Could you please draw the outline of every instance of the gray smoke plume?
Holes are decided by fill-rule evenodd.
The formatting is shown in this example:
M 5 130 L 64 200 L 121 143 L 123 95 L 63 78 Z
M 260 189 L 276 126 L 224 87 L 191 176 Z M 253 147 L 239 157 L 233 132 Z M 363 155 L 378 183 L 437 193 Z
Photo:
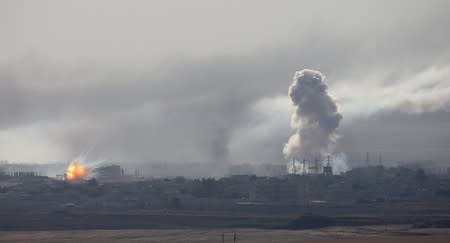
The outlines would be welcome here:
M 283 152 L 287 159 L 296 158 L 296 159 L 305 158 L 310 158 L 330 152 L 330 147 L 336 139 L 335 131 L 338 126 L 342 116 L 338 111 L 335 101 L 327 94 L 327 86 L 324 82 L 325 78 L 320 72 L 312 70 L 304 69 L 295 73 L 292 84 L 289 88 L 289 96 L 297 109 L 291 118 L 291 126 L 296 130 L 295 134 L 291 136 L 288 142 L 284 147 Z

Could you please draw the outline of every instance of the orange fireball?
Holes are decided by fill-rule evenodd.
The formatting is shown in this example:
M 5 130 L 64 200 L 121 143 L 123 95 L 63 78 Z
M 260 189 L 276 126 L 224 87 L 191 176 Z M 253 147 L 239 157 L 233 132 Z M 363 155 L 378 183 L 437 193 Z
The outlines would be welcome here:
M 88 173 L 88 169 L 83 166 L 77 161 L 76 160 L 72 162 L 71 163 L 67 169 L 65 178 L 70 181 L 77 180 L 85 179 Z

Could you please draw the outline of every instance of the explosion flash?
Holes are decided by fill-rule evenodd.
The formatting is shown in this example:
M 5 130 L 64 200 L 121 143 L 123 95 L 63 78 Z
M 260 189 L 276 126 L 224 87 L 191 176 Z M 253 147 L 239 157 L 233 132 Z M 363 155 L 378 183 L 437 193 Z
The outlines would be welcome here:
M 88 174 L 88 169 L 83 166 L 76 160 L 72 162 L 71 163 L 67 169 L 65 177 L 67 181 L 81 180 L 86 178 Z

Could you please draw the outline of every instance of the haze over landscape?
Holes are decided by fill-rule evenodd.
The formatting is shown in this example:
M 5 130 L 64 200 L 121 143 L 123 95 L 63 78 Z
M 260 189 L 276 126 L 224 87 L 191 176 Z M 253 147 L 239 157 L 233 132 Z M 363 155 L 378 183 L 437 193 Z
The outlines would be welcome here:
M 384 0 L 379 1 L 359 0 L 326 1 L 206 0 L 177 1 L 167 0 L 0 0 L 0 242 L 19 242 L 250 242 L 328 243 L 335 242 L 450 242 L 450 1 Z
M 450 28 L 449 2 L 436 1 L 313 1 L 196 1 L 182 2 L 160 1 L 0 1 L 0 8 L 0 86 L 0 159 L 12 162 L 66 162 L 81 154 L 86 154 L 90 160 L 118 161 L 122 163 L 141 162 L 267 163 L 286 164 L 282 149 L 293 131 L 290 125 L 290 117 L 295 109 L 287 94 L 295 72 L 307 68 L 320 71 L 327 79 L 328 93 L 334 99 L 343 118 L 336 132 L 339 136 L 333 151 L 346 153 L 350 166 L 358 166 L 365 158 L 365 152 L 382 153 L 386 163 L 397 161 L 435 161 L 448 164 L 450 139 Z

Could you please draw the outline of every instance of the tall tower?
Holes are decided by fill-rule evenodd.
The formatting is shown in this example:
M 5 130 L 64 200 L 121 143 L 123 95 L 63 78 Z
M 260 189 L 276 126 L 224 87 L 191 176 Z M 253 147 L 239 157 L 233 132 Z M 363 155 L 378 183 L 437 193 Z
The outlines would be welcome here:
M 370 159 L 369 152 L 366 152 L 366 165 L 369 166 L 370 164 Z
M 330 156 L 328 154 L 327 161 L 327 165 L 323 167 L 323 174 L 326 176 L 332 176 L 333 172 L 332 174 L 332 168 L 330 160 Z

